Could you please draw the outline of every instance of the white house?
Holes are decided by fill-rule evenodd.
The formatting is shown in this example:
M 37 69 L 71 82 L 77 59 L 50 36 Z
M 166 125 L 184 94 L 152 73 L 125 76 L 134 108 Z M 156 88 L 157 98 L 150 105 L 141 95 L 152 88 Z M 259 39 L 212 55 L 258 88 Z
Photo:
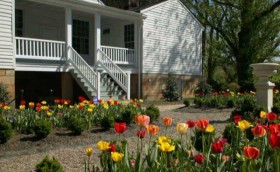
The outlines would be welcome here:
M 59 97 L 72 99 L 84 94 L 90 98 L 94 96 L 105 99 L 111 95 L 115 98 L 120 98 L 124 96 L 129 99 L 133 98 L 156 99 L 161 98 L 161 92 L 168 73 L 172 73 L 177 79 L 181 94 L 185 97 L 192 94 L 192 89 L 202 72 L 202 33 L 204 28 L 185 6 L 178 0 L 168 0 L 150 7 L 135 12 L 106 6 L 99 0 L 1 0 L 0 5 L 0 82 L 7 86 L 8 90 L 17 100 L 24 99 L 28 101 L 39 101 L 48 97 Z

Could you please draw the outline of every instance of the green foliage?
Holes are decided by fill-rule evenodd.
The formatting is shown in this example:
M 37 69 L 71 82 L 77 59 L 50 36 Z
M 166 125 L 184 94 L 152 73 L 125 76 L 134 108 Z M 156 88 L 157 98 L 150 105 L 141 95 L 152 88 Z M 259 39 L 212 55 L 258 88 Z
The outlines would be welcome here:
M 233 92 L 235 93 L 239 91 L 240 87 L 238 84 L 239 83 L 233 82 L 232 82 L 228 84 L 228 89 Z
M 153 104 L 151 106 L 150 104 L 147 108 L 146 107 L 145 114 L 149 116 L 150 118 L 151 123 L 158 119 L 160 115 L 160 113 L 159 108 L 153 105 Z
M 11 124 L 9 123 L 0 116 L 0 142 L 6 143 L 12 136 L 13 132 Z
M 84 118 L 79 117 L 75 115 L 72 116 L 71 115 L 67 121 L 68 125 L 68 129 L 69 129 L 76 135 L 81 135 L 84 130 L 86 130 L 87 126 L 87 124 Z
M 36 165 L 36 172 L 63 172 L 63 168 L 59 161 L 54 158 L 54 156 L 51 160 L 47 155 L 41 162 Z
M 127 125 L 128 123 L 128 125 L 132 123 L 132 122 L 135 118 L 136 113 L 135 110 L 132 109 L 132 108 L 128 108 L 126 109 L 122 112 L 121 117 L 122 121 L 124 121 Z
M 183 101 L 184 105 L 187 107 L 191 106 L 190 105 L 190 100 L 187 98 L 186 97 Z
M 5 86 L 1 83 L 0 84 L 0 103 L 7 102 L 9 101 L 9 97 L 10 97 L 8 92 Z
M 274 102 L 272 109 L 271 107 L 272 112 L 277 113 L 279 114 L 280 112 L 280 102 L 276 102 L 275 104 Z
M 50 133 L 52 129 L 52 123 L 49 121 L 45 119 L 40 119 L 36 121 L 33 127 L 33 130 L 35 134 L 38 139 L 46 138 Z
M 198 84 L 195 91 L 195 94 L 199 94 L 203 96 L 205 96 L 212 93 L 213 91 L 213 90 L 212 86 L 208 84 L 205 80 L 201 80 Z
M 195 132 L 195 135 L 191 137 L 191 140 L 194 147 L 197 151 L 204 152 L 203 148 L 205 149 L 210 147 L 211 144 L 213 140 L 215 133 L 216 132 L 210 133 L 209 133 L 202 131 L 198 129 L 195 129 L 194 134 Z
M 103 117 L 100 122 L 101 127 L 106 130 L 112 127 L 113 127 L 115 120 L 114 116 L 111 114 L 107 116 L 103 116 Z
M 165 88 L 162 92 L 164 98 L 168 101 L 177 101 L 179 98 L 179 94 L 176 80 L 175 79 L 171 74 L 169 74 L 167 79 Z

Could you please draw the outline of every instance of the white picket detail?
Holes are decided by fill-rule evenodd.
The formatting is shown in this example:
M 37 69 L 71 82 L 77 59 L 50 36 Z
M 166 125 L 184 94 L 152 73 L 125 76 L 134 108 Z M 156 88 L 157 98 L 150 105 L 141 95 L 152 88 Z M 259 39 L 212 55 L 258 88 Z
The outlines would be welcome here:
M 40 39 L 35 39 L 20 37 L 16 37 L 16 57 L 19 58 L 26 58 L 35 59 L 37 58 L 49 60 L 65 60 L 65 42 L 61 41 L 57 41 Z
M 135 64 L 135 51 L 134 49 L 122 48 L 118 47 L 104 46 L 100 46 L 101 49 L 114 63 L 119 64 Z
M 130 75 L 129 73 L 127 74 L 111 60 L 101 49 L 99 49 L 98 53 L 98 60 L 103 67 L 106 71 L 117 83 L 127 94 L 127 99 L 130 99 Z
M 86 82 L 87 81 L 91 88 L 95 91 L 98 96 L 99 94 L 99 78 L 98 74 L 94 71 L 92 67 L 88 65 L 86 61 L 71 47 L 68 47 L 69 59 L 68 59 L 71 63 L 72 65 L 79 73 L 83 78 Z

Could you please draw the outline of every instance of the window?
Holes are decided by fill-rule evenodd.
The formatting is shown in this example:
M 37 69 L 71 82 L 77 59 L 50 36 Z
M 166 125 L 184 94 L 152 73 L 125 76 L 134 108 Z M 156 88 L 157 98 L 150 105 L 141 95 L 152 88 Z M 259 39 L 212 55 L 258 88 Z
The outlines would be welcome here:
M 134 24 L 129 24 L 131 25 L 125 25 L 124 32 L 124 38 L 125 48 L 135 49 L 134 48 Z
M 89 22 L 78 20 L 73 20 L 73 48 L 80 54 L 89 54 Z
M 15 35 L 19 37 L 22 37 L 23 35 L 23 12 L 22 10 L 16 9 L 15 12 Z

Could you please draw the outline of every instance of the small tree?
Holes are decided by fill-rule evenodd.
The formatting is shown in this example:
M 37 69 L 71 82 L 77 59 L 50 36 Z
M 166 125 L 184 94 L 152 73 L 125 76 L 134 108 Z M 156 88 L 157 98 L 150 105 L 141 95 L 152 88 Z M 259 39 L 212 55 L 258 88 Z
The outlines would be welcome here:
M 164 90 L 162 92 L 164 98 L 168 101 L 177 101 L 179 98 L 179 94 L 176 80 L 175 79 L 171 74 L 168 74 L 168 77 L 166 82 L 166 86 Z

